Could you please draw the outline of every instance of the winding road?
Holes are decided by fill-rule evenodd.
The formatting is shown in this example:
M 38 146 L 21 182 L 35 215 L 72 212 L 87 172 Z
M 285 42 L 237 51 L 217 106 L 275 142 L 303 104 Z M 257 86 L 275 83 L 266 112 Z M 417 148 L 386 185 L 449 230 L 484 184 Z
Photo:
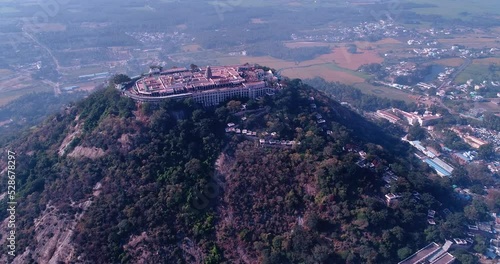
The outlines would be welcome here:
M 47 52 L 53 61 L 56 66 L 56 70 L 59 74 L 60 67 L 61 69 L 59 62 L 50 49 L 39 41 L 30 33 L 23 27 L 22 31 L 26 36 Z M 47 80 L 43 82 L 53 87 L 55 95 L 57 95 L 61 94 L 60 84 L 59 83 L 55 83 Z

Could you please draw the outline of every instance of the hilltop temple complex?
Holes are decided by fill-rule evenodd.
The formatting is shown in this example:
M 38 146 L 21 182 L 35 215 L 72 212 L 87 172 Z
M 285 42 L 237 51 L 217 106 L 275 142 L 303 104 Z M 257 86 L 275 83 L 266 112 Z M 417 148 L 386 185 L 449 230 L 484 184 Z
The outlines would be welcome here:
M 202 68 L 191 69 L 183 68 L 175 68 L 164 70 L 160 67 L 152 67 L 149 73 L 137 79 L 131 86 L 124 90 L 124 94 L 138 101 L 153 102 L 171 98 L 178 99 L 192 98 L 196 101 L 206 106 L 216 105 L 232 97 L 243 97 L 254 98 L 268 94 L 272 94 L 278 85 L 278 79 L 271 70 L 265 71 L 252 65 L 239 65 L 237 66 L 209 66 Z

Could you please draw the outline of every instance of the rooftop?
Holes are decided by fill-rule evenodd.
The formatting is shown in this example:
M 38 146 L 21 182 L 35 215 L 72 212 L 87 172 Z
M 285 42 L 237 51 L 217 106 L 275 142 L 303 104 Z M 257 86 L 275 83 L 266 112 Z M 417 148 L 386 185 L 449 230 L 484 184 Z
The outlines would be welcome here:
M 397 264 L 448 264 L 452 263 L 455 259 L 455 257 L 449 253 L 447 251 L 451 242 L 447 242 L 447 244 L 442 247 L 436 243 L 433 242 L 418 251 L 406 259 Z
M 451 176 L 451 172 L 453 172 L 447 169 L 449 168 L 445 168 L 442 166 L 437 162 L 436 163 L 436 158 L 432 160 L 430 159 L 425 159 L 424 162 L 425 162 L 434 169 L 436 170 L 439 175 L 444 176 Z
M 233 87 L 243 87 L 250 86 L 261 83 L 265 78 L 272 77 L 272 72 L 262 75 L 259 70 L 253 67 L 239 66 L 208 66 L 197 71 L 192 71 L 185 68 L 175 68 L 166 70 L 151 72 L 141 79 L 136 82 L 134 89 L 136 93 L 145 96 L 167 96 L 177 94 L 182 94 L 200 92 L 207 90 L 223 88 L 227 89 Z
M 429 257 L 434 253 L 441 249 L 441 248 L 437 243 L 433 242 L 432 243 L 421 249 L 406 259 L 398 263 L 399 264 L 416 264 Z

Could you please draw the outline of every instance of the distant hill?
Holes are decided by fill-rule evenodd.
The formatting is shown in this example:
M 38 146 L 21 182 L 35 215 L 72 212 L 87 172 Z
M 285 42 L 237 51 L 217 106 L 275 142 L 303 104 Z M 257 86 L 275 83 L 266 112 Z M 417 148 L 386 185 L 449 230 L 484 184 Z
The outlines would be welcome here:
M 427 178 L 427 168 L 412 158 L 406 145 L 355 113 L 298 80 L 289 80 L 286 88 L 273 97 L 265 97 L 258 101 L 234 100 L 216 108 L 203 108 L 192 101 L 167 101 L 158 105 L 137 104 L 110 87 L 96 92 L 84 100 L 48 119 L 30 133 L 14 140 L 3 151 L 11 150 L 16 153 L 17 204 L 16 257 L 13 263 L 395 263 L 430 241 L 440 241 L 449 236 L 463 234 L 463 224 L 442 218 L 439 226 L 429 228 L 426 217 L 428 209 L 461 209 L 444 182 Z M 390 166 L 399 177 L 388 190 L 381 176 Z M 258 132 L 257 137 L 225 132 L 228 123 L 234 123 L 238 128 Z M 386 192 L 398 192 L 402 197 L 396 206 L 387 206 L 383 197 Z M 1 195 L 0 219 L 8 218 L 6 197 Z M 5 241 L 8 229 L 4 220 L 0 229 L 1 239 Z M 279 140 L 279 144 L 261 144 L 259 139 Z M 6 263 L 8 255 L 4 246 L 0 261 Z M 7 190 L 5 177 L 2 173 L 1 190 Z M 300 143 L 290 147 L 280 141 L 293 141 Z M 240 112 L 241 103 L 246 103 L 247 112 Z M 359 164 L 360 150 L 366 159 Z

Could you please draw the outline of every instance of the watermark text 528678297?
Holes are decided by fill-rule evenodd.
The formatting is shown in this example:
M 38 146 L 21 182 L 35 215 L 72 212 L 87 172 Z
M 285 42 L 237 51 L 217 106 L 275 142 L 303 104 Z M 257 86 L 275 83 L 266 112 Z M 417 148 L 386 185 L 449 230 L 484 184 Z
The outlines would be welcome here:
M 16 153 L 9 150 L 7 153 L 7 189 L 7 201 L 8 221 L 8 225 L 7 242 L 8 254 L 11 256 L 15 256 L 16 246 L 16 208 L 17 204 L 16 199 L 16 177 L 15 173 L 16 169 Z

